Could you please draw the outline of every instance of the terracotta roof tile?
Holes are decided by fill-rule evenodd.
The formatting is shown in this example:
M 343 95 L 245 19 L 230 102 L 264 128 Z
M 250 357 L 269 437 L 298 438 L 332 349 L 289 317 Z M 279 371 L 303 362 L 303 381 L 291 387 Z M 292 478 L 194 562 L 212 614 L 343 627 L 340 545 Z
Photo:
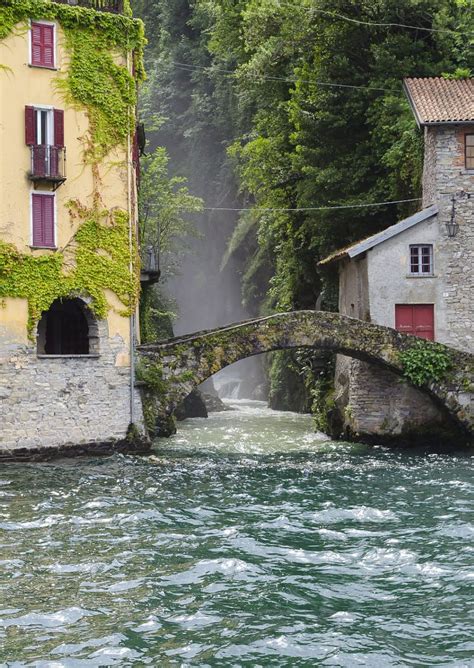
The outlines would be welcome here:
M 404 87 L 419 124 L 423 125 L 439 123 L 474 122 L 474 78 L 468 78 L 456 80 L 451 80 L 438 77 L 434 78 L 408 78 L 404 80 Z

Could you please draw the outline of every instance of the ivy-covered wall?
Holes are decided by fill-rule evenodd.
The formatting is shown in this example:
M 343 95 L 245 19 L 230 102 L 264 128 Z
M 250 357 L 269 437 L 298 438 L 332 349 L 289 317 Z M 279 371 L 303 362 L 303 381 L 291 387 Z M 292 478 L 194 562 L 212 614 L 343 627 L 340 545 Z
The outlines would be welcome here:
M 1 146 L 11 146 L 10 167 L 4 165 L 2 201 L 6 203 L 0 214 L 0 299 L 20 297 L 28 301 L 28 334 L 31 340 L 37 320 L 56 298 L 74 294 L 90 297 L 92 309 L 99 318 L 105 318 L 110 308 L 106 295 L 107 290 L 112 291 L 123 306 L 116 308 L 120 315 L 129 316 L 135 308 L 139 292 L 139 265 L 135 232 L 129 233 L 135 222 L 135 199 L 133 174 L 129 173 L 130 147 L 136 123 L 137 84 L 144 76 L 142 55 L 145 41 L 142 22 L 132 19 L 128 5 L 124 16 L 41 0 L 5 0 L 0 7 L 0 47 L 5 46 L 0 61 L 4 66 L 0 72 L 0 91 L 11 103 L 2 109 L 5 133 Z M 66 145 L 68 161 L 68 179 L 57 192 L 57 251 L 30 250 L 28 212 L 30 187 L 25 177 L 29 164 L 29 154 L 23 138 L 15 129 L 22 121 L 24 103 L 60 105 L 65 111 Z M 30 19 L 53 21 L 58 25 L 58 71 L 46 71 L 27 66 L 28 23 Z M 16 124 L 8 137 L 9 122 L 14 115 Z M 19 164 L 11 164 L 12 154 Z
M 129 316 L 134 310 L 139 287 L 139 263 L 134 242 L 133 262 L 135 269 L 131 274 L 129 266 L 130 257 L 127 214 L 119 209 L 111 212 L 83 208 L 76 202 L 70 202 L 70 215 L 80 217 L 80 226 L 74 238 L 76 247 L 74 268 L 67 273 L 63 253 L 52 253 L 36 257 L 21 253 L 12 245 L 0 241 L 0 297 L 24 298 L 28 300 L 28 333 L 31 337 L 42 312 L 47 310 L 56 298 L 85 294 L 92 298 L 89 306 L 99 319 L 106 319 L 108 306 L 104 293 L 104 289 L 111 289 L 125 306 L 120 315 Z

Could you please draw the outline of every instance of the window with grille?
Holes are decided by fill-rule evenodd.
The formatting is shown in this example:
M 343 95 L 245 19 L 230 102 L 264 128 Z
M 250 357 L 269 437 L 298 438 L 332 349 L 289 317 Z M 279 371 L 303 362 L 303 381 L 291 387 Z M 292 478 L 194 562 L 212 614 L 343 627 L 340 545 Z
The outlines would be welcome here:
M 466 169 L 474 170 L 474 134 L 465 134 L 465 163 Z
M 433 246 L 426 244 L 424 245 L 410 245 L 410 275 L 427 276 L 433 275 Z

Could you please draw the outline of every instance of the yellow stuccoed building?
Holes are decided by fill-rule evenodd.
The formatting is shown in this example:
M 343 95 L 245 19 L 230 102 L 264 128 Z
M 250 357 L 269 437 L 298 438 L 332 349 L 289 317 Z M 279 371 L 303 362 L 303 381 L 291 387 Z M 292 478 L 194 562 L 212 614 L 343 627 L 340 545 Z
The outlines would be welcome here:
M 30 458 L 63 452 L 68 455 L 85 449 L 100 451 L 120 447 L 131 423 L 142 429 L 141 403 L 134 387 L 133 356 L 140 274 L 137 246 L 137 193 L 139 158 L 136 137 L 136 86 L 142 75 L 143 28 L 141 22 L 133 19 L 125 0 L 1 0 L 0 5 L 0 394 L 0 458 Z

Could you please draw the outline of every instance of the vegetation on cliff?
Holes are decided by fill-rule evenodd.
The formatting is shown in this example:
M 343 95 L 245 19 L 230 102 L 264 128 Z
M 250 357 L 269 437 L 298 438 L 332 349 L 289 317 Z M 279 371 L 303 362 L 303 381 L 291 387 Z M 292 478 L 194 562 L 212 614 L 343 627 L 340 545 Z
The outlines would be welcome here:
M 168 146 L 173 169 L 181 170 L 206 200 L 206 206 L 249 209 L 239 212 L 211 212 L 204 242 L 216 245 L 226 267 L 237 264 L 241 277 L 243 302 L 251 314 L 315 307 L 319 296 L 325 309 L 336 308 L 335 270 L 318 270 L 317 262 L 336 248 L 384 228 L 419 207 L 420 201 L 380 207 L 328 208 L 421 197 L 422 139 L 400 86 L 404 76 L 467 76 L 472 60 L 474 17 L 470 0 L 357 0 L 240 0 L 230 3 L 225 0 L 134 0 L 134 9 L 145 21 L 150 41 L 145 60 L 150 75 L 145 104 L 165 120 L 152 141 Z M 272 365 L 273 396 L 277 397 L 282 377 L 300 377 L 303 368 L 295 356 L 277 355 Z M 231 232 L 227 249 L 221 247 L 208 227 L 224 214 L 226 230 Z

